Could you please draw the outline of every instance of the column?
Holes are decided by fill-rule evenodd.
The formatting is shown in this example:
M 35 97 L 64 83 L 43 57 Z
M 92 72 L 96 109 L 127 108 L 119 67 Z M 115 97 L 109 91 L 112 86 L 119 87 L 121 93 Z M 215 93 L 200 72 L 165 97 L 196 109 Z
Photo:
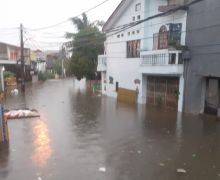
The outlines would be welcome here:
M 178 106 L 178 112 L 182 112 L 183 110 L 183 105 L 184 91 L 184 79 L 182 74 L 179 78 L 179 91 Z

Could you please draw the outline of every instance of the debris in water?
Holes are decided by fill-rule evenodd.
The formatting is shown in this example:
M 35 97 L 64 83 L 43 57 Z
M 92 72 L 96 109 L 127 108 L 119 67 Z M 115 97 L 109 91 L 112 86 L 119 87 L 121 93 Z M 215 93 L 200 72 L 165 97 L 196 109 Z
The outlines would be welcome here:
M 13 89 L 12 91 L 11 89 L 11 93 L 10 91 L 11 95 L 18 95 L 18 89 Z
M 20 110 L 14 110 L 6 111 L 5 113 L 5 117 L 8 119 L 12 119 L 25 118 L 40 117 L 40 116 L 36 110 L 22 109 L 18 109 Z
M 143 152 L 139 150 L 138 149 L 137 153 L 140 154 Z
M 186 170 L 181 168 L 179 168 L 178 170 L 177 168 L 177 173 L 181 173 L 185 174 L 186 172 Z
M 101 172 L 106 172 L 106 168 L 104 167 L 100 167 L 99 170 Z
M 164 167 L 166 165 L 163 163 L 158 164 L 162 167 Z
M 197 155 L 196 154 L 192 154 L 192 157 L 195 158 L 196 158 Z

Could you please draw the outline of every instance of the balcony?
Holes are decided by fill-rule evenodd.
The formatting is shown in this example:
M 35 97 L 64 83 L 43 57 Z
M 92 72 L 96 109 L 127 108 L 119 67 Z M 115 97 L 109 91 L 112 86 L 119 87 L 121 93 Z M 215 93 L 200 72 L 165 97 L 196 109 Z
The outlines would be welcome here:
M 107 56 L 105 55 L 99 55 L 98 58 L 98 62 L 97 71 L 104 72 L 102 71 L 106 71 L 107 63 Z
M 175 75 L 179 75 L 183 74 L 183 68 L 182 51 L 176 50 L 162 49 L 164 50 L 160 50 L 146 51 L 141 52 L 141 58 L 140 69 L 141 73 L 148 74 L 156 74 Z

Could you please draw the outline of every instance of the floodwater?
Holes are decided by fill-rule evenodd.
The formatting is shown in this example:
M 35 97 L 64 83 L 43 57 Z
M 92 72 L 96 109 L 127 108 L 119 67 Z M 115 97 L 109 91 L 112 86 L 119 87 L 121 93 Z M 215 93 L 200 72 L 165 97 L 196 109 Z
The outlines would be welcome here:
M 10 144 L 0 144 L 0 180 L 93 180 L 183 180 L 187 179 L 192 180 L 211 180 L 220 179 L 220 122 L 213 119 L 204 118 L 197 116 L 178 114 L 174 112 L 160 110 L 143 106 L 135 106 L 117 103 L 114 99 L 99 96 L 86 91 L 83 82 L 75 82 L 71 79 L 67 80 L 52 80 L 44 83 L 30 84 L 27 85 L 26 96 L 20 96 L 8 97 L 4 106 L 9 109 L 26 107 L 39 110 L 41 118 L 30 119 L 10 120 L 9 122 Z M 179 167 L 186 170 L 186 174 L 179 174 L 176 172 Z

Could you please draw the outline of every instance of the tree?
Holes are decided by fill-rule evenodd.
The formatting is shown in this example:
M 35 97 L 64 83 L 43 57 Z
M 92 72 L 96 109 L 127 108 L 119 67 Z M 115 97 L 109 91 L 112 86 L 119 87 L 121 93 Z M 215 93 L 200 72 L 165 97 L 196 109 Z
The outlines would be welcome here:
M 67 71 L 70 72 L 79 80 L 85 77 L 90 80 L 95 78 L 95 75 L 97 63 L 97 55 L 103 53 L 104 49 L 103 45 L 105 38 L 104 34 L 98 29 L 103 25 L 103 21 L 96 21 L 92 23 L 90 23 L 86 15 L 87 14 L 82 14 L 82 19 L 78 18 L 73 18 L 72 21 L 73 23 L 76 27 L 78 31 L 77 33 L 66 33 L 66 38 L 70 39 L 72 40 L 66 44 L 71 48 L 72 54 L 71 61 L 69 62 L 69 66 Z

